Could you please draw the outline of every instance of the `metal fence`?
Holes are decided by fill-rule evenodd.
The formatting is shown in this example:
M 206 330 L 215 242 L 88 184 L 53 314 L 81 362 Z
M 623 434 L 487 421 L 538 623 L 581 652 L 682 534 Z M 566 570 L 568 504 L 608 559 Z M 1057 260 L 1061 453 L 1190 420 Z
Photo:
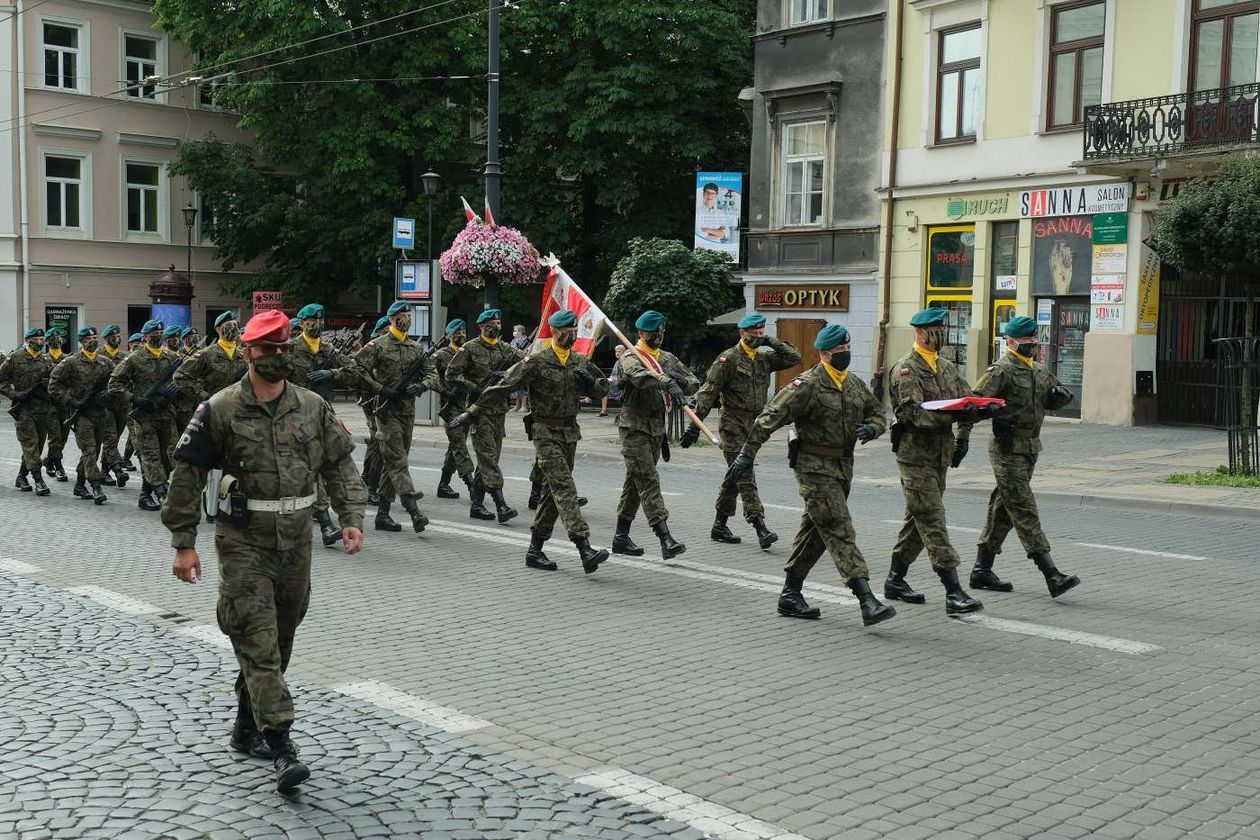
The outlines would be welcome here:
M 1260 84 L 1251 83 L 1231 87 L 1087 106 L 1084 113 L 1083 154 L 1084 160 L 1122 160 L 1154 158 L 1179 153 L 1234 146 L 1254 145 L 1260 141 L 1257 116 L 1260 105 Z
M 1260 337 L 1235 337 L 1215 339 L 1219 352 L 1218 361 L 1220 376 L 1226 397 L 1222 413 L 1228 437 L 1229 468 L 1232 474 L 1260 475 L 1260 429 L 1257 425 L 1257 398 L 1260 394 Z

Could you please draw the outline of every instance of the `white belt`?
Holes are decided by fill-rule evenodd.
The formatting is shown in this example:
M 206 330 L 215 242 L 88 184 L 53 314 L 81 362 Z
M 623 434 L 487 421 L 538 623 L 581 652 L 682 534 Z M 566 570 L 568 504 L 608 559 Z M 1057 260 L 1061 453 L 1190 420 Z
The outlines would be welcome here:
M 276 500 L 267 500 L 247 499 L 247 509 L 251 511 L 269 512 L 285 514 L 296 513 L 312 506 L 318 497 L 315 493 L 302 497 L 287 497 Z

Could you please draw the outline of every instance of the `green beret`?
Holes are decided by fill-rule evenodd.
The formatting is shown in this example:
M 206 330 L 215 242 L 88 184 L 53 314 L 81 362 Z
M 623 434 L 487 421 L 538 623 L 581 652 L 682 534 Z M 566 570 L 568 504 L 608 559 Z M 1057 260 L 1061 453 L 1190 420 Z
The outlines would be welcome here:
M 667 318 L 661 313 L 654 310 L 647 310 L 639 316 L 635 323 L 635 329 L 647 332 L 652 332 L 660 330 L 664 327 Z
M 322 305 L 315 303 L 304 305 L 298 312 L 296 316 L 299 320 L 314 318 L 324 318 L 325 314 L 325 309 Z
M 88 337 L 93 337 L 97 335 L 97 331 L 96 328 L 90 325 L 86 325 L 77 330 L 77 337 L 80 341 Z
M 173 325 L 164 329 L 163 336 L 164 339 L 178 338 L 180 336 L 181 328 Z
M 766 325 L 766 320 L 764 316 L 756 314 L 749 314 L 742 318 L 737 324 L 738 329 L 744 330 L 762 328 Z
M 820 330 L 813 343 L 814 348 L 818 350 L 830 350 L 836 347 L 850 342 L 850 336 L 848 330 L 843 326 L 831 323 Z
M 290 325 L 291 331 L 297 331 L 300 327 L 300 319 L 295 317 L 290 320 Z
M 64 338 L 67 334 L 66 330 L 59 326 L 52 326 L 46 332 L 46 336 L 58 335 Z
M 386 316 L 382 316 L 376 323 L 373 330 L 373 335 L 378 334 L 389 326 L 389 318 Z
M 393 302 L 387 310 L 386 316 L 393 316 L 402 312 L 410 310 L 410 303 L 400 300 Z
M 42 328 L 32 327 L 25 331 L 24 336 L 24 340 L 36 337 L 44 337 L 45 333 Z
M 164 326 L 161 320 L 151 319 L 144 323 L 141 329 L 141 333 L 148 333 L 154 330 L 163 330 Z
M 216 328 L 229 321 L 234 321 L 238 320 L 235 314 L 229 310 L 220 314 L 215 320 L 214 325 Z
M 919 327 L 942 326 L 947 322 L 948 316 L 948 310 L 938 307 L 933 307 L 921 310 L 914 315 L 910 320 L 909 324 L 914 327 Z
M 1011 338 L 1023 338 L 1035 336 L 1037 333 L 1037 325 L 1035 320 L 1026 316 L 1017 316 L 1009 321 L 1006 326 L 1005 333 L 1006 337 Z
M 143 341 L 143 337 L 141 333 L 134 333 L 129 336 L 128 341 L 130 343 L 140 342 Z
M 549 316 L 548 323 L 552 328 L 567 328 L 577 326 L 577 316 L 573 311 L 566 309 L 562 309 Z
M 501 310 L 494 308 L 483 310 L 476 319 L 476 324 L 480 325 L 490 320 L 497 319 L 501 319 Z
M 187 326 L 180 331 L 180 338 L 186 338 L 193 335 L 197 335 L 198 333 L 197 329 L 192 326 Z
M 121 327 L 117 324 L 108 324 L 102 332 L 102 337 L 108 337 L 113 335 L 117 335 L 121 333 Z
M 448 322 L 443 333 L 449 335 L 458 330 L 466 330 L 467 329 L 465 321 L 463 319 L 455 318 Z

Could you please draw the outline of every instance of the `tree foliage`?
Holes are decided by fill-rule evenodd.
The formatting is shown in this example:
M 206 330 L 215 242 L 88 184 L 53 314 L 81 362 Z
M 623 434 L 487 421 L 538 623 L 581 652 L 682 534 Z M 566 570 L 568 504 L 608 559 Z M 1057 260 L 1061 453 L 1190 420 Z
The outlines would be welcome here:
M 1197 180 L 1184 185 L 1168 207 L 1160 211 L 1155 218 L 1154 231 L 1159 254 L 1165 261 L 1182 269 L 1260 279 L 1254 258 L 1260 249 L 1260 157 L 1249 156 L 1231 160 L 1222 166 L 1219 177 L 1211 180 Z
M 629 253 L 617 264 L 604 304 L 605 313 L 618 320 L 632 322 L 643 310 L 654 309 L 667 315 L 669 331 L 685 336 L 697 332 L 711 319 L 742 305 L 742 295 L 732 284 L 733 264 L 728 255 L 710 250 L 692 250 L 679 240 L 635 239 L 629 243 Z

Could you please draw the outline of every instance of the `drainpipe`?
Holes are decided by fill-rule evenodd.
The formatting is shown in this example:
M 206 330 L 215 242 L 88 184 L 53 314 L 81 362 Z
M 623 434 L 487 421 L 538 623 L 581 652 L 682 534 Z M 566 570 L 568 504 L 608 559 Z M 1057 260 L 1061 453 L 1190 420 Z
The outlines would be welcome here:
M 23 0 L 16 0 L 14 16 L 14 28 L 17 41 L 16 53 L 17 69 L 17 108 L 18 172 L 20 227 L 22 258 L 22 301 L 23 313 L 21 333 L 30 328 L 30 279 L 31 267 L 29 243 L 29 224 L 27 170 L 27 136 L 25 100 L 26 79 L 23 22 Z
M 905 10 L 903 0 L 896 2 L 895 44 L 892 71 L 892 111 L 890 131 L 891 137 L 889 158 L 886 181 L 886 195 L 883 225 L 883 262 L 884 272 L 881 285 L 882 313 L 877 329 L 878 339 L 875 367 L 872 384 L 876 397 L 882 401 L 885 381 L 886 331 L 890 319 L 891 265 L 893 240 L 894 204 L 894 190 L 897 174 L 901 92 L 902 88 L 903 40 Z

